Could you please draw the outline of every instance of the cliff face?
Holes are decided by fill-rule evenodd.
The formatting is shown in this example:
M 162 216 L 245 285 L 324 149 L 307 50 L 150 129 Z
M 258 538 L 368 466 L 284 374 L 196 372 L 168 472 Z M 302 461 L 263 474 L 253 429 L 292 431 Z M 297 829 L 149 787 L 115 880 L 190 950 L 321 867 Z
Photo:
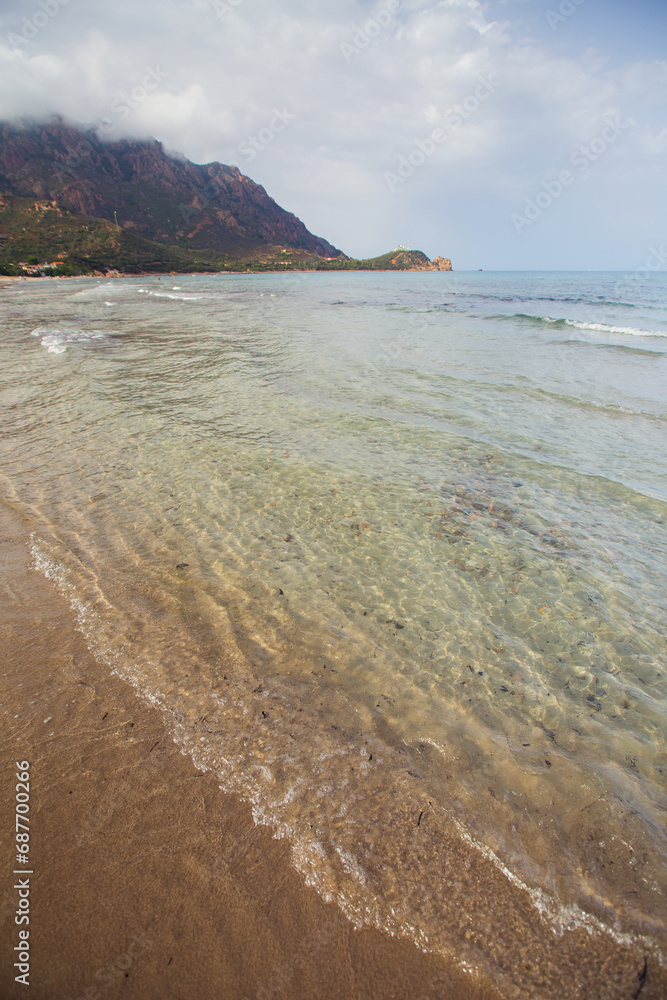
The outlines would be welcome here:
M 411 268 L 412 270 L 447 271 L 452 271 L 452 266 L 451 259 L 438 256 L 433 259 L 433 262 L 428 262 L 422 265 Z
M 142 238 L 192 249 L 208 249 L 228 253 L 269 244 L 298 248 L 326 257 L 336 257 L 341 253 L 329 243 L 311 234 L 297 217 L 278 206 L 261 187 L 234 167 L 216 163 L 198 165 L 166 154 L 161 143 L 155 141 L 103 143 L 93 130 L 84 132 L 57 119 L 47 124 L 22 127 L 6 124 L 0 126 L 0 193 L 43 199 L 82 215 L 114 221 L 114 211 L 121 226 Z

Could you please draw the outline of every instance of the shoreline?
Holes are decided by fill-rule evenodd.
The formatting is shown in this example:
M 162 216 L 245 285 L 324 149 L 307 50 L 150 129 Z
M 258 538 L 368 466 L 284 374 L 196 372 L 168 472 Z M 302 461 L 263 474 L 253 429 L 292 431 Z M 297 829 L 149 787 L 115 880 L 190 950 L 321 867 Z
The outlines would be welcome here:
M 35 880 L 31 983 L 36 1000 L 97 1000 L 116 995 L 124 978 L 124 996 L 145 1000 L 174 996 L 247 1000 L 365 999 L 426 1000 L 495 1000 L 553 995 L 559 981 L 566 996 L 585 988 L 587 1000 L 630 1000 L 641 987 L 642 1000 L 660 1000 L 666 977 L 654 959 L 581 930 L 564 928 L 556 935 L 514 886 L 444 829 L 430 831 L 459 872 L 471 868 L 465 896 L 443 885 L 441 920 L 477 923 L 483 898 L 508 927 L 499 934 L 488 926 L 481 963 L 488 971 L 465 972 L 457 962 L 370 927 L 356 930 L 334 903 L 324 902 L 293 868 L 288 841 L 274 839 L 269 828 L 254 826 L 249 804 L 221 790 L 217 775 L 199 769 L 166 729 L 162 714 L 96 661 L 75 626 L 73 612 L 45 577 L 30 568 L 27 541 L 33 522 L 0 501 L 1 571 L 0 633 L 9 652 L 1 685 L 4 718 L 10 718 L 8 759 L 30 760 Z M 12 922 L 12 891 L 0 893 L 1 979 L 11 984 L 10 959 L 17 931 Z M 4 771 L 2 792 L 12 801 L 14 774 Z M 11 841 L 5 851 L 7 871 L 11 870 Z M 76 914 L 63 926 L 61 912 Z M 526 994 L 525 973 L 535 983 Z
M 161 272 L 145 272 L 110 274 L 47 275 L 31 276 L 0 276 L 0 289 L 5 282 L 71 280 L 87 279 L 92 280 L 111 280 L 136 278 L 187 277 L 207 276 L 279 274 L 334 273 L 395 273 L 400 274 L 421 272 L 426 273 L 453 273 L 453 269 L 449 271 L 435 268 L 416 267 L 403 269 L 393 268 L 322 268 L 290 268 L 289 270 L 274 268 L 209 271 Z
M 414 945 L 372 929 L 355 930 L 334 904 L 325 902 L 305 884 L 290 863 L 289 845 L 253 823 L 249 806 L 219 789 L 216 776 L 200 772 L 172 741 L 157 710 L 143 703 L 126 683 L 103 671 L 76 630 L 72 612 L 46 579 L 28 567 L 29 520 L 0 502 L 1 586 L 0 630 L 7 652 L 1 686 L 8 763 L 2 774 L 3 797 L 13 800 L 13 757 L 31 761 L 31 864 L 35 873 L 32 886 L 30 986 L 35 1000 L 95 1000 L 118 995 L 144 1000 L 176 996 L 249 1000 L 392 997 L 396 1000 L 500 1000 L 496 989 L 440 957 L 420 952 Z M 9 877 L 0 894 L 0 974 L 7 999 L 23 995 L 10 967 L 19 932 L 13 921 L 16 894 Z M 13 829 L 3 835 L 5 870 L 12 871 Z
M 627 577 L 608 575 L 603 553 L 586 575 L 562 578 L 603 524 L 621 539 L 625 573 L 651 542 L 659 509 L 626 496 L 626 483 L 587 492 L 588 479 L 573 479 L 553 521 L 534 491 L 561 484 L 557 461 L 542 475 L 463 434 L 418 434 L 406 441 L 393 440 L 404 416 L 400 406 L 380 426 L 359 413 L 385 380 L 371 371 L 361 399 L 344 408 L 349 434 L 325 420 L 335 395 L 325 388 L 321 405 L 285 400 L 280 384 L 262 403 L 261 444 L 243 442 L 246 421 L 243 389 L 266 383 L 257 365 L 256 327 L 262 334 L 260 357 L 282 358 L 282 327 L 293 320 L 293 291 L 308 317 L 312 290 L 300 296 L 293 282 L 283 303 L 262 296 L 237 325 L 238 299 L 230 301 L 227 325 L 247 356 L 230 378 L 215 321 L 225 285 L 212 298 L 192 308 L 134 295 L 151 287 L 161 300 L 207 296 L 161 294 L 190 281 L 138 279 L 114 290 L 103 278 L 62 293 L 7 282 L 4 399 L 9 405 L 4 490 L 35 530 L 29 549 L 40 576 L 26 569 L 25 534 L 31 530 L 23 515 L 21 557 L 6 573 L 23 598 L 7 589 L 6 648 L 24 653 L 22 631 L 35 639 L 26 651 L 32 694 L 16 671 L 14 687 L 26 709 L 15 724 L 54 727 L 43 743 L 48 767 L 63 737 L 80 756 L 71 778 L 78 786 L 104 736 L 108 707 L 87 715 L 83 732 L 70 733 L 72 705 L 113 675 L 122 680 L 111 700 L 125 709 L 127 728 L 116 736 L 113 757 L 134 746 L 137 703 L 157 726 L 156 738 L 145 749 L 138 773 L 163 752 L 166 731 L 198 785 L 182 783 L 174 801 L 170 763 L 142 798 L 151 799 L 154 787 L 168 814 L 136 823 L 144 804 L 128 798 L 129 778 L 80 820 L 55 806 L 75 846 L 105 856 L 127 839 L 121 815 L 142 845 L 164 830 L 159 854 L 179 853 L 174 821 L 205 782 L 222 810 L 243 816 L 241 832 L 223 858 L 237 870 L 237 844 L 254 822 L 283 837 L 282 864 L 359 926 L 370 926 L 470 970 L 512 1000 L 623 1000 L 665 994 L 664 854 L 644 820 L 653 800 L 657 828 L 661 782 L 658 712 L 641 714 L 591 656 L 591 673 L 575 672 L 579 637 L 596 639 L 591 653 L 625 637 L 582 601 L 593 578 L 605 595 Z M 40 661 L 61 663 L 40 639 L 55 590 L 65 597 L 54 646 L 68 649 L 70 625 L 83 633 L 86 675 L 58 666 L 51 697 L 61 714 L 38 702 L 49 685 Z M 651 631 L 621 647 L 618 668 L 624 684 L 653 683 L 649 669 L 636 671 L 631 653 L 660 650 Z M 521 655 L 499 648 L 486 617 L 495 614 L 510 634 L 526 638 L 543 611 L 548 622 L 541 643 L 519 640 Z M 319 312 L 294 356 L 309 364 L 323 333 L 340 328 L 340 310 Z M 285 921 L 256 930 L 261 900 L 246 923 L 266 951 L 273 939 L 290 947 Z M 488 350 L 486 331 L 456 320 L 453 343 Z M 342 385 L 359 369 L 337 347 L 321 352 Z M 641 597 L 646 616 L 661 607 L 659 586 L 646 574 Z M 366 307 L 371 278 L 349 279 L 345 298 Z M 452 403 L 452 414 L 480 413 L 472 391 Z M 274 368 L 293 388 L 303 384 L 289 357 Z M 626 780 L 622 799 L 613 783 L 599 779 L 608 762 Z M 647 735 L 630 772 L 626 734 Z M 404 557 L 416 587 L 405 588 L 390 559 Z M 228 906 L 225 885 L 197 940 Z M 535 447 L 551 447 L 550 423 L 537 421 Z M 192 379 L 189 346 L 211 361 Z M 565 429 L 579 433 L 579 410 L 565 410 Z M 379 331 L 405 329 L 406 318 L 391 314 Z M 105 299 L 124 305 L 119 320 L 100 307 Z M 467 558 L 447 546 L 464 532 Z M 310 952 L 321 932 L 300 927 Z M 218 437 L 231 416 L 236 444 Z M 203 867 L 217 887 L 221 861 Z M 170 915 L 169 894 L 149 909 Z M 410 418 L 430 415 L 425 395 Z M 312 464 L 313 455 L 326 454 L 332 468 Z M 299 427 L 313 425 L 313 437 L 299 439 Z M 8 721 L 20 709 L 6 698 Z M 437 303 L 437 282 L 423 294 Z M 100 319 L 98 330 L 75 310 Z M 264 893 L 271 895 L 271 877 L 264 875 Z

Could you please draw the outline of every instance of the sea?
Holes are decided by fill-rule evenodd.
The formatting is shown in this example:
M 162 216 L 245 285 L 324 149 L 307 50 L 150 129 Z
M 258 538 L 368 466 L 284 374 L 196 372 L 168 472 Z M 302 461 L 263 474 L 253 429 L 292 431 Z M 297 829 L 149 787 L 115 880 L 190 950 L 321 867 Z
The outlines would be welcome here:
M 325 899 L 335 901 L 358 927 L 375 926 L 457 959 L 472 974 L 484 966 L 504 981 L 493 942 L 506 933 L 503 905 L 490 897 L 474 858 L 492 867 L 556 938 L 577 930 L 635 946 L 663 963 L 667 940 L 667 273 L 422 272 L 177 275 L 8 282 L 0 291 L 0 483 L 5 499 L 32 519 L 31 562 L 67 598 L 100 668 L 116 673 L 159 710 L 181 750 L 252 806 L 254 820 L 289 842 L 293 866 Z M 508 996 L 544 996 L 528 966 L 523 982 L 508 973 Z

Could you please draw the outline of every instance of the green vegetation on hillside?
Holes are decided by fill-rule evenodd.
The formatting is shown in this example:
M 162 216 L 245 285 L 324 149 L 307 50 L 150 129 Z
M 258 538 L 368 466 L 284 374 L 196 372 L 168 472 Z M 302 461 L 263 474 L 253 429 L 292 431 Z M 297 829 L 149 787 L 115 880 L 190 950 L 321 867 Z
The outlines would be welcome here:
M 212 251 L 192 251 L 144 240 L 107 221 L 79 215 L 45 202 L 5 196 L 0 198 L 0 274 L 25 274 L 24 265 L 58 264 L 53 273 L 68 275 L 86 274 L 116 270 L 127 274 L 151 272 L 202 270 L 215 271 L 224 269 L 225 255 Z
M 306 250 L 276 246 L 266 246 L 231 255 L 212 250 L 194 250 L 144 239 L 109 221 L 76 214 L 51 202 L 0 195 L 0 275 L 82 275 L 117 271 L 124 274 L 183 272 L 273 272 L 325 270 L 402 270 L 429 265 L 429 259 L 422 252 L 397 250 L 373 259 L 357 260 L 343 256 L 327 259 Z
M 420 251 L 411 251 L 397 249 L 378 257 L 367 259 L 358 259 L 343 257 L 336 258 L 332 260 L 323 260 L 318 266 L 318 270 L 408 270 L 425 266 L 431 263 L 428 257 Z

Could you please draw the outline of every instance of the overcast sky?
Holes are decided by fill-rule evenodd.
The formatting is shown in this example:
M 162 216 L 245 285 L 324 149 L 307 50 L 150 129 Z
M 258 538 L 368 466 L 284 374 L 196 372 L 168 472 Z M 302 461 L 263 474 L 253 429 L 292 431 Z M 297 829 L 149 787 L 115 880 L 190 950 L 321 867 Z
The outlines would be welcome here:
M 399 244 L 452 258 L 455 269 L 631 269 L 643 267 L 655 248 L 667 250 L 667 1 L 653 0 L 357 0 L 0 0 L 0 118 L 46 117 L 56 112 L 75 122 L 99 126 L 107 136 L 154 136 L 196 162 L 218 161 L 237 165 L 315 232 L 354 257 L 374 256 Z

